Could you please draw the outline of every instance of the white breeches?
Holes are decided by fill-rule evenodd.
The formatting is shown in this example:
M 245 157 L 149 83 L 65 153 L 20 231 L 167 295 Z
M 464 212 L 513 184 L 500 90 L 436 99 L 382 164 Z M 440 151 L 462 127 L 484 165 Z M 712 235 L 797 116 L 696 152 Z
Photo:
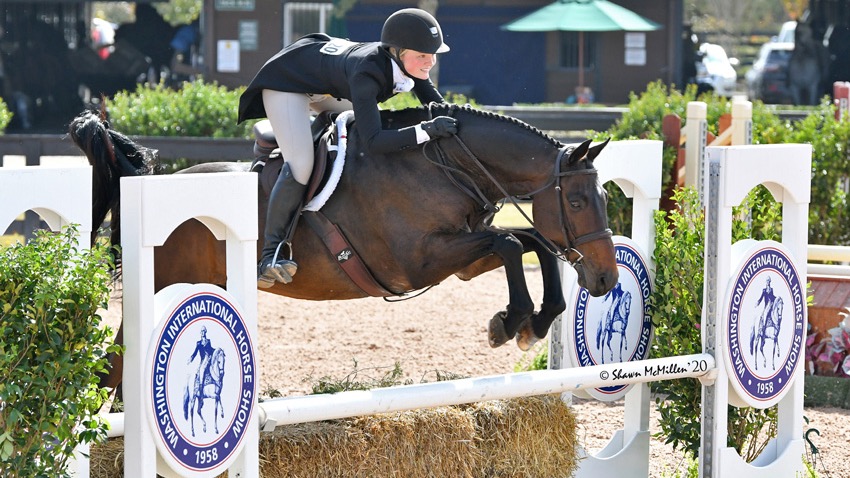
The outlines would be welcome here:
M 353 109 L 350 101 L 337 99 L 329 95 L 284 92 L 266 89 L 262 91 L 264 107 L 284 159 L 290 166 L 294 179 L 305 186 L 308 182 L 313 168 L 313 148 L 310 124 L 310 110 L 317 112 L 327 111 L 340 112 Z

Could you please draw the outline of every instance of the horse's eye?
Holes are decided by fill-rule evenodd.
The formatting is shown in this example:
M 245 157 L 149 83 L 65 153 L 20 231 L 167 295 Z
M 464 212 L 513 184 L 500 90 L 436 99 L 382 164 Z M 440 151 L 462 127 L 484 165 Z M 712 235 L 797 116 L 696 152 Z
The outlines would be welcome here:
M 576 209 L 576 210 L 581 208 L 581 202 L 577 200 L 570 200 L 569 203 L 571 207 L 571 208 Z

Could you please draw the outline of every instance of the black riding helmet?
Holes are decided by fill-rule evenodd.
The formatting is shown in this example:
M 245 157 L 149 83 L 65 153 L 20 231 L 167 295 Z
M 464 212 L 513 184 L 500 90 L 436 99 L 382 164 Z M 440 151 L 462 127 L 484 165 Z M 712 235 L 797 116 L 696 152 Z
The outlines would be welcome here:
M 433 54 L 446 52 L 450 50 L 449 46 L 444 43 L 441 29 L 435 18 L 430 14 L 420 9 L 414 8 L 406 8 L 393 13 L 385 22 L 382 29 L 381 42 L 384 47 L 391 47 L 414 50 L 419 52 Z

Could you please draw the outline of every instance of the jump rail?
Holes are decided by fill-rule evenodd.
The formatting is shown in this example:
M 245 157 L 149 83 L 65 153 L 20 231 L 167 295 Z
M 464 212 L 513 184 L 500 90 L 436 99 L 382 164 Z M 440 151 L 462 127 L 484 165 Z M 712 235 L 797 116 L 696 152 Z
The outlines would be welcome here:
M 498 375 L 360 391 L 352 391 L 333 394 L 273 399 L 262 402 L 259 407 L 265 412 L 265 421 L 261 415 L 260 421 L 263 430 L 269 431 L 280 425 L 335 419 L 379 413 L 384 413 L 503 399 L 567 392 L 590 388 L 693 377 L 698 378 L 706 376 L 716 369 L 714 357 L 709 354 L 694 354 L 681 356 L 569 369 L 537 371 Z

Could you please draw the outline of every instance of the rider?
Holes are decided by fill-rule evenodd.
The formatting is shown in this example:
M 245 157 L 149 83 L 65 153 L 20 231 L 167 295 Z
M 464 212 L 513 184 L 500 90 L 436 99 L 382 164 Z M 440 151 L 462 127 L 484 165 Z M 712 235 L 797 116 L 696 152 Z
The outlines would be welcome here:
M 771 284 L 771 278 L 768 276 L 766 279 L 766 284 L 763 289 L 762 293 L 757 302 L 756 307 L 758 307 L 764 300 L 764 308 L 761 315 L 761 320 L 771 319 L 770 310 L 775 300 L 775 296 Z
M 197 375 L 195 379 L 197 385 L 203 383 L 204 376 L 209 368 L 210 363 L 209 359 L 212 355 L 214 351 L 210 341 L 207 337 L 207 330 L 206 326 L 202 326 L 200 331 L 201 337 L 196 343 L 195 349 L 186 364 L 191 364 L 195 357 L 199 356 L 200 361 Z
M 394 13 L 384 22 L 380 42 L 356 43 L 318 33 L 305 36 L 286 47 L 265 63 L 240 98 L 238 122 L 250 119 L 267 117 L 277 139 L 285 138 L 279 144 L 285 163 L 270 195 L 264 235 L 264 245 L 258 267 L 258 287 L 269 288 L 276 282 L 289 283 L 297 270 L 290 246 L 289 259 L 285 259 L 279 250 L 298 211 L 313 168 L 313 149 L 308 110 L 340 112 L 353 109 L 358 125 L 357 130 L 367 153 L 378 154 L 401 150 L 441 137 L 451 136 L 458 131 L 455 118 L 440 116 L 400 130 L 382 130 L 378 104 L 401 92 L 413 91 L 422 103 L 445 102 L 429 78 L 429 72 L 436 62 L 436 54 L 450 51 L 444 42 L 441 28 L 433 16 L 421 9 L 407 8 Z

